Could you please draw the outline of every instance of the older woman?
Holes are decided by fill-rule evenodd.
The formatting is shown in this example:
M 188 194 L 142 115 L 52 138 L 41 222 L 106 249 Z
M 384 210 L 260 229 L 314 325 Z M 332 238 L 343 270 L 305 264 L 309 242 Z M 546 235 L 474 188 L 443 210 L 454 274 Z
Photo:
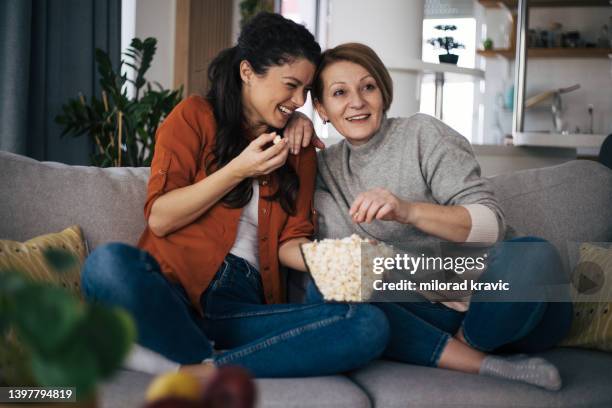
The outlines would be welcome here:
M 325 123 L 330 122 L 345 139 L 319 153 L 319 178 L 315 201 L 319 216 L 319 238 L 340 238 L 354 233 L 398 246 L 437 241 L 493 243 L 513 235 L 506 226 L 503 213 L 487 180 L 481 177 L 480 169 L 467 140 L 442 122 L 422 113 L 406 118 L 386 118 L 392 99 L 392 82 L 388 72 L 375 52 L 363 44 L 349 43 L 327 50 L 323 55 L 313 82 L 313 96 L 316 109 Z M 386 302 L 377 304 L 385 313 L 391 325 L 391 338 L 385 353 L 387 357 L 414 364 L 433 366 L 521 381 L 552 390 L 561 388 L 561 380 L 557 369 L 544 359 L 520 355 L 504 358 L 492 353 L 505 352 L 537 352 L 554 346 L 566 333 L 571 323 L 571 303 L 548 303 L 544 297 L 528 302 L 477 302 L 479 294 L 475 293 L 471 302 Z M 524 282 L 534 276 L 552 276 L 562 270 L 556 250 L 543 239 L 523 237 L 510 240 L 521 245 L 520 254 L 503 245 L 490 252 L 486 271 L 480 279 L 488 281 Z M 292 145 L 307 145 L 309 140 L 290 141 Z

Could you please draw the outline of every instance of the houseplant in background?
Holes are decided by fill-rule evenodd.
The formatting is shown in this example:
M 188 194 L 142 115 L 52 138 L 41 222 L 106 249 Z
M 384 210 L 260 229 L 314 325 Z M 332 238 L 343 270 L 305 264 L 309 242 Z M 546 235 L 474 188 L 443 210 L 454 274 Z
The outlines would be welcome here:
M 451 54 L 451 50 L 461 48 L 465 48 L 463 44 L 456 42 L 454 38 L 450 36 L 431 38 L 427 40 L 428 43 L 437 48 L 444 49 L 446 52 L 446 54 L 439 54 L 439 61 L 442 63 L 446 63 L 457 64 L 458 58 L 459 56 L 455 54 Z M 458 28 L 454 25 L 437 25 L 434 29 L 442 31 L 445 33 L 448 31 L 453 31 Z
M 156 51 L 157 39 L 148 37 L 144 41 L 134 37 L 129 48 L 124 52 L 118 70 L 114 70 L 108 54 L 97 48 L 95 55 L 102 91 L 100 97 L 92 96 L 88 101 L 82 94 L 70 100 L 62 106 L 62 113 L 56 116 L 55 121 L 64 128 L 62 135 L 71 135 L 75 137 L 86 135 L 92 138 L 95 145 L 95 152 L 91 157 L 92 164 L 101 167 L 124 166 L 137 167 L 150 165 L 153 156 L 155 141 L 155 133 L 159 125 L 182 98 L 182 88 L 175 90 L 166 90 L 158 83 L 152 84 L 146 80 L 145 76 L 150 67 Z M 135 72 L 132 79 L 127 72 L 130 68 Z M 130 93 L 129 85 L 133 87 Z
M 273 13 L 275 0 L 243 0 L 239 3 L 240 15 L 241 15 L 240 26 L 242 27 L 253 17 L 260 12 L 264 11 Z

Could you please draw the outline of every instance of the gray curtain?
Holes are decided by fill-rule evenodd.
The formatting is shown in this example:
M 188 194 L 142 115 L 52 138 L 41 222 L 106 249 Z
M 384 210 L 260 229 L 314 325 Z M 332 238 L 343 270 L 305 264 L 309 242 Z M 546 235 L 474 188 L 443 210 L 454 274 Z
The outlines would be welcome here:
M 62 129 L 54 123 L 54 118 L 61 110 L 61 104 L 81 93 L 87 97 L 100 92 L 94 58 L 95 47 L 108 51 L 114 64 L 118 64 L 120 57 L 120 42 L 121 0 L 0 0 L 0 149 L 26 155 L 39 160 L 59 161 L 69 164 L 89 164 L 89 157 L 93 147 L 91 141 L 84 136 L 78 138 L 66 137 L 60 138 Z

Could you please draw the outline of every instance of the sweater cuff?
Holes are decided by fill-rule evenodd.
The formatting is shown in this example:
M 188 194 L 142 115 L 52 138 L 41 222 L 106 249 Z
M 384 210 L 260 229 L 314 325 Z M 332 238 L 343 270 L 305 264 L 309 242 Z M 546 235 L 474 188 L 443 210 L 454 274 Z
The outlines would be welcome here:
M 481 242 L 486 243 L 497 242 L 499 231 L 499 224 L 496 215 L 491 209 L 484 205 L 480 204 L 470 204 L 462 206 L 468 211 L 471 218 L 471 230 L 465 242 Z
M 144 347 L 138 344 L 134 344 L 123 366 L 128 369 L 153 375 L 156 375 L 168 372 L 176 372 L 180 369 L 180 364 L 170 360 L 158 353 Z

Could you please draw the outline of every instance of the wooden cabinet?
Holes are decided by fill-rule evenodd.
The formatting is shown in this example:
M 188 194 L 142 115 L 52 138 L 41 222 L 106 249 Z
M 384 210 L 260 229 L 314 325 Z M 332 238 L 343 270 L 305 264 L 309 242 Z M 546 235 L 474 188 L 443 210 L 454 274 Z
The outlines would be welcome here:
M 207 74 L 208 65 L 221 50 L 232 45 L 232 24 L 233 18 L 232 14 L 233 2 L 225 0 L 177 0 L 176 7 L 175 53 L 174 70 L 174 86 L 177 87 L 183 84 L 185 96 L 195 93 L 205 93 L 208 85 Z

